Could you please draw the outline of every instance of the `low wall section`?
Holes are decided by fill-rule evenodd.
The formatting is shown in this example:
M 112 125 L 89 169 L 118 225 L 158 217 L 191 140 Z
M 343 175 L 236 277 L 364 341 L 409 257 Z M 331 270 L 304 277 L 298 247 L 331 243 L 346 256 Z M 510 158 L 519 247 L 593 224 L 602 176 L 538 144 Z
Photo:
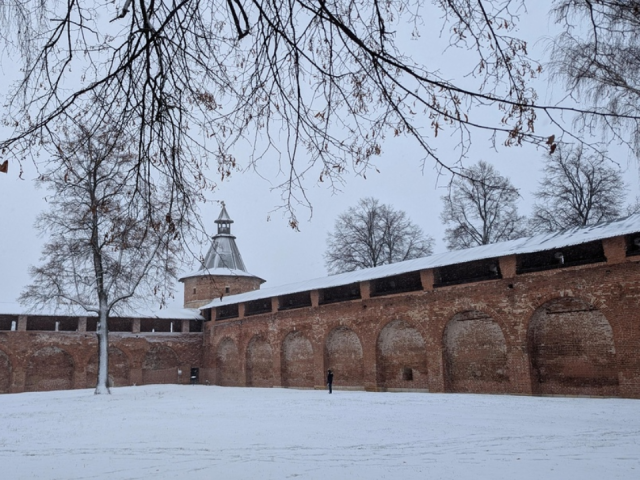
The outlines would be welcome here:
M 95 323 L 95 319 L 82 317 L 29 316 L 1 315 L 0 320 L 0 393 L 16 393 L 26 391 L 40 391 L 66 389 L 93 388 L 97 381 L 98 359 L 98 346 L 96 332 L 86 329 Z M 183 320 L 146 319 L 110 319 L 109 377 L 111 386 L 121 386 L 164 383 L 190 383 L 191 368 L 200 368 L 202 357 L 202 333 L 198 327 L 202 323 Z

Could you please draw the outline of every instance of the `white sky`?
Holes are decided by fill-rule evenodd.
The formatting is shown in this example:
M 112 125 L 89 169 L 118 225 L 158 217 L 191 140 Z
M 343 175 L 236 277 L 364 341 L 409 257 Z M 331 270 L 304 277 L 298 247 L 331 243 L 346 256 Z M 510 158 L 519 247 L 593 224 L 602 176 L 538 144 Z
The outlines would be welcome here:
M 280 204 L 280 192 L 270 190 L 283 180 L 271 176 L 273 165 L 264 164 L 266 180 L 253 172 L 237 173 L 223 183 L 209 196 L 211 201 L 202 206 L 202 214 L 211 234 L 215 233 L 215 221 L 220 208 L 216 201 L 224 200 L 229 213 L 236 223 L 231 227 L 249 272 L 267 280 L 268 287 L 322 276 L 326 274 L 323 257 L 327 233 L 332 229 L 336 216 L 363 197 L 372 196 L 407 213 L 414 223 L 436 239 L 435 253 L 444 251 L 444 228 L 439 219 L 447 178 L 438 178 L 431 164 L 422 170 L 420 164 L 422 153 L 410 139 L 396 138 L 384 143 L 382 155 L 375 162 L 380 173 L 370 172 L 366 179 L 346 174 L 346 183 L 340 193 L 332 194 L 325 184 L 317 184 L 310 178 L 306 185 L 314 212 L 298 209 L 299 233 L 290 229 L 284 216 L 275 210 Z M 23 180 L 18 177 L 18 169 L 13 162 L 8 175 L 0 174 L 0 312 L 3 302 L 14 302 L 23 287 L 29 283 L 28 267 L 38 263 L 42 242 L 33 227 L 36 215 L 46 208 L 45 191 L 34 189 L 35 168 L 30 164 L 24 164 Z M 468 163 L 482 159 L 491 163 L 519 189 L 521 194 L 520 214 L 529 214 L 535 190 L 541 175 L 543 153 L 531 147 L 492 149 L 488 138 L 476 135 Z M 552 34 L 553 25 L 547 16 L 549 0 L 529 2 L 530 13 L 522 15 L 522 34 L 529 39 L 529 45 L 534 54 L 543 55 L 544 39 Z M 444 55 L 444 45 L 423 47 L 427 36 L 410 45 L 413 54 L 425 55 L 425 60 L 437 62 L 442 71 L 454 75 L 460 60 L 449 50 Z M 630 198 L 638 193 L 637 164 L 621 150 L 619 162 L 626 170 L 624 176 L 630 187 Z M 11 71 L 16 63 L 3 60 L 0 70 L 0 95 L 5 92 L 17 72 Z M 541 82 L 538 93 L 543 101 L 549 102 L 563 94 L 561 86 L 549 86 Z M 441 146 L 439 153 L 443 159 L 458 159 L 453 138 L 447 153 Z M 555 133 L 544 119 L 540 119 L 536 131 L 545 135 Z M 181 284 L 176 282 L 176 305 L 182 301 Z M 248 156 L 239 149 L 233 153 L 241 160 Z M 9 131 L 0 128 L 0 136 L 8 135 Z M 184 272 L 191 271 L 194 265 L 185 265 Z M 216 180 L 217 172 L 211 171 L 211 177 Z M 206 253 L 208 245 L 203 245 L 202 254 Z

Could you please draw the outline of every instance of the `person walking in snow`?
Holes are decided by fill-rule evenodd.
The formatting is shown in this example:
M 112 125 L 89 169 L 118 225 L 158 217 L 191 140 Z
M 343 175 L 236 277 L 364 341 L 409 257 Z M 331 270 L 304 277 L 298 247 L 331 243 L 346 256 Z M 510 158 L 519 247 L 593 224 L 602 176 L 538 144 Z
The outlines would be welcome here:
M 329 392 L 331 395 L 332 391 L 333 375 L 333 374 L 332 370 L 329 369 L 328 371 L 327 378 L 327 385 L 329 388 Z

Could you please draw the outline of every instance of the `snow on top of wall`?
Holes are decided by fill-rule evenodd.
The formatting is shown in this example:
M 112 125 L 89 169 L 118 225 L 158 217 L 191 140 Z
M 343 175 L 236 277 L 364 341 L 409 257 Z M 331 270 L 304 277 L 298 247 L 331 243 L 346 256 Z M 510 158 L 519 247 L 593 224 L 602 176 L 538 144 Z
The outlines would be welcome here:
M 118 316 L 137 318 L 152 318 L 178 320 L 204 320 L 198 309 L 182 308 L 173 307 L 171 308 L 166 308 L 159 310 L 137 312 L 126 315 L 120 315 Z
M 0 302 L 0 315 L 55 316 L 68 316 L 77 317 L 81 316 L 92 317 L 96 317 L 97 314 L 85 311 L 78 307 L 67 306 L 51 307 L 44 309 L 40 309 L 30 306 L 24 306 L 16 302 Z M 172 307 L 171 308 L 144 310 L 127 310 L 112 314 L 110 318 L 152 318 L 172 320 L 204 320 L 197 309 L 178 308 Z
M 213 276 L 211 275 L 220 276 L 245 277 L 251 277 L 260 278 L 248 272 L 242 270 L 226 268 L 214 268 L 210 269 L 201 269 L 184 275 L 179 278 L 179 281 L 182 281 L 188 278 L 194 277 L 205 276 Z
M 350 272 L 279 286 L 228 296 L 214 300 L 200 309 L 204 309 L 313 290 L 335 287 L 417 271 L 464 263 L 479 260 L 558 249 L 569 246 L 640 232 L 640 213 L 619 220 L 591 226 L 544 234 L 461 250 L 451 251 L 398 263 Z

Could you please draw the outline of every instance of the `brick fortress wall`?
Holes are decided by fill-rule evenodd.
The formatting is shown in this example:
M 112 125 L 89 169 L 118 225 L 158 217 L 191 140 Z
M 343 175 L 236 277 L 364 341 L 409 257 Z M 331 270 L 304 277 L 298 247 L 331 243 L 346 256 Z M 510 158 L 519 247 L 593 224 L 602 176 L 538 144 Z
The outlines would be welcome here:
M 189 277 L 184 279 L 184 308 L 198 308 L 208 303 L 213 299 L 259 289 L 263 280 L 253 276 L 227 276 L 218 275 L 214 276 L 199 276 Z
M 212 321 L 203 323 L 193 321 L 149 319 L 112 319 L 109 325 L 111 350 L 110 376 L 114 384 L 188 383 L 190 367 L 200 368 L 200 382 L 221 385 L 265 387 L 324 388 L 326 369 L 334 369 L 336 388 L 378 391 L 395 390 L 553 395 L 584 395 L 640 398 L 640 254 L 625 251 L 630 239 L 620 237 L 602 241 L 602 259 L 578 266 L 564 265 L 545 270 L 522 270 L 522 260 L 510 255 L 496 259 L 500 279 L 459 279 L 478 265 L 461 265 L 417 272 L 330 289 L 309 291 L 228 306 L 211 312 Z M 0 316 L 0 393 L 94 387 L 97 368 L 95 318 Z
M 96 319 L 80 317 L 32 316 L 0 315 L 0 393 L 11 393 L 95 387 L 97 381 L 98 355 L 97 337 L 95 333 Z M 202 359 L 202 322 L 184 320 L 115 318 L 109 320 L 109 376 L 111 385 L 116 386 L 168 383 L 189 383 L 191 368 L 200 368 Z
M 419 283 L 411 292 L 375 294 L 375 281 L 352 285 L 355 299 L 327 303 L 324 291 L 301 292 L 294 298 L 270 298 L 258 305 L 247 303 L 212 311 L 213 322 L 205 323 L 204 376 L 217 385 L 324 388 L 326 370 L 332 368 L 336 387 L 377 391 L 410 390 L 416 391 L 640 397 L 640 256 L 626 256 L 624 237 L 602 241 L 606 261 L 526 273 L 516 273 L 516 256 L 498 258 L 501 279 L 447 285 L 442 280 L 443 273 L 430 270 L 415 272 L 415 279 L 396 280 Z

